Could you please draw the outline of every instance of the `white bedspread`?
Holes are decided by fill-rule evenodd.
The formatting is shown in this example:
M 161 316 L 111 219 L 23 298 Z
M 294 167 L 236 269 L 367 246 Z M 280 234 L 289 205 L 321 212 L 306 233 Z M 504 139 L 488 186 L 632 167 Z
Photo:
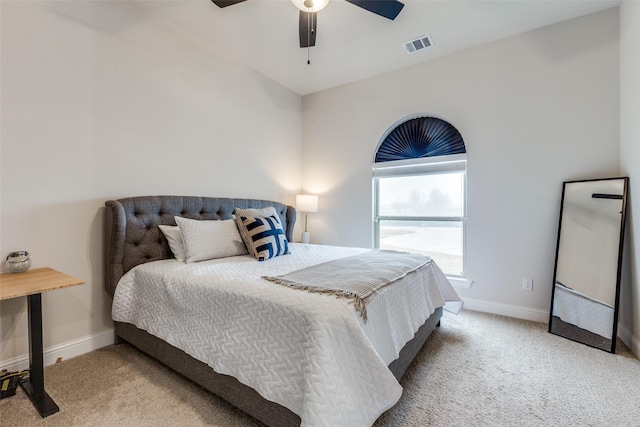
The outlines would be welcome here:
M 231 375 L 257 391 L 265 398 L 285 406 L 301 417 L 303 426 L 371 426 L 379 415 L 395 404 L 401 396 L 402 388 L 386 366 L 398 357 L 398 352 L 437 307 L 443 306 L 446 300 L 459 300 L 458 296 L 435 263 L 431 262 L 422 269 L 385 288 L 368 305 L 369 321 L 365 324 L 352 305 L 333 296 L 290 289 L 264 280 L 261 276 L 273 276 L 287 273 L 310 265 L 360 253 L 367 249 L 291 244 L 291 254 L 260 262 L 247 255 L 188 264 L 167 260 L 143 264 L 133 269 L 122 278 L 116 290 L 113 307 L 113 320 L 130 323 L 172 344 L 221 373 Z

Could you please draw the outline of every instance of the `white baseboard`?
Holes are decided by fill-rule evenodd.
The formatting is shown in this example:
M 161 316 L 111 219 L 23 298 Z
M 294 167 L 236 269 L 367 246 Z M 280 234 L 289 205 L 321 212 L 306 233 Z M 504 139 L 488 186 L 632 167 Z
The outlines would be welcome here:
M 538 322 L 548 323 L 549 317 L 549 312 L 545 310 L 539 310 L 521 306 L 510 305 L 478 300 L 463 298 L 464 302 L 464 308 L 474 311 L 478 311 L 510 317 Z
M 627 347 L 640 359 L 640 338 L 633 336 L 632 332 L 623 325 L 618 322 L 618 336 Z
M 44 366 L 48 366 L 54 364 L 59 358 L 66 359 L 72 358 L 92 351 L 112 344 L 114 343 L 114 331 L 110 330 L 96 335 L 88 336 L 48 348 L 44 349 Z M 29 355 L 25 354 L 11 359 L 0 361 L 0 369 L 6 369 L 9 371 L 18 371 L 29 368 Z
M 640 359 L 640 340 L 639 338 L 634 336 L 631 340 L 629 347 L 635 356 L 639 359 Z

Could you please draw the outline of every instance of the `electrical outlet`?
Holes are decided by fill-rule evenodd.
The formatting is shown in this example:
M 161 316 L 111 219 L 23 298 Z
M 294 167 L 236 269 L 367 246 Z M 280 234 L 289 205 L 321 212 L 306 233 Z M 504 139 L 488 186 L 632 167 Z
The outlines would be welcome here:
M 529 291 L 533 291 L 533 279 L 524 279 L 523 277 L 522 282 L 522 289 L 525 290 Z

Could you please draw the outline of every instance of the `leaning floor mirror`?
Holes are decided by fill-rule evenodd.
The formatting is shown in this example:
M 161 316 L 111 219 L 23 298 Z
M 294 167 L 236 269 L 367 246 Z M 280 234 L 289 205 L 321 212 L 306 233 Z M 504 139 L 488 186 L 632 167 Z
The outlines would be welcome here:
M 627 200 L 628 177 L 564 182 L 562 196 L 549 324 L 549 332 L 615 354 L 622 256 Z

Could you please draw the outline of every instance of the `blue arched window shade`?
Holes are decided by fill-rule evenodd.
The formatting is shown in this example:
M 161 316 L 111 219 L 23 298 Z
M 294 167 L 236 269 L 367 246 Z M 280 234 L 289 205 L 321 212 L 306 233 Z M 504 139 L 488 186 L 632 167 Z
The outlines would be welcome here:
M 395 127 L 385 138 L 376 152 L 375 163 L 411 159 L 467 153 L 462 136 L 458 130 L 449 123 L 441 119 L 433 117 L 418 117 L 406 121 Z

